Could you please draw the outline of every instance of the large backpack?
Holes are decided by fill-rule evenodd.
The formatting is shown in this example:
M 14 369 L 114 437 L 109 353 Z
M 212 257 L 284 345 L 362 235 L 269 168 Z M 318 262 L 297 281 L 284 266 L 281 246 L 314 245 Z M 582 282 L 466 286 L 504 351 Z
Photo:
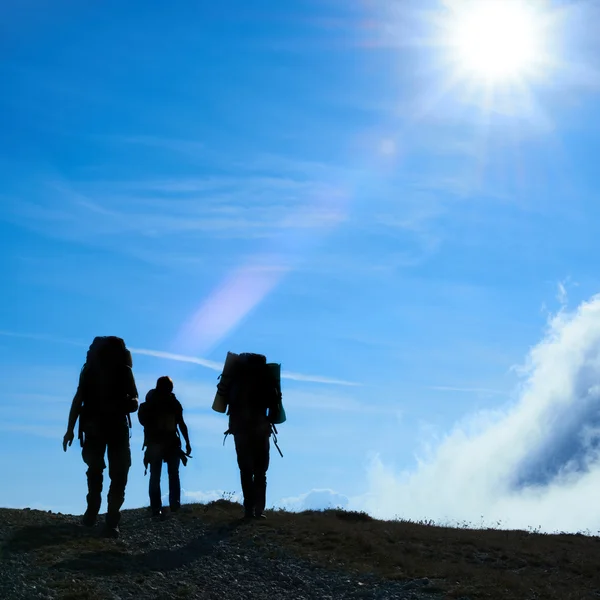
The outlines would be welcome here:
M 100 423 L 104 426 L 120 421 L 120 417 L 127 417 L 130 428 L 131 422 L 127 405 L 127 401 L 137 397 L 137 391 L 132 371 L 132 357 L 123 339 L 116 336 L 99 336 L 94 339 L 87 352 L 86 361 L 81 370 L 78 392 L 82 399 L 81 427 L 85 431 L 95 424 Z
M 269 414 L 276 409 L 279 399 L 278 387 L 264 355 L 252 353 L 243 353 L 239 355 L 233 368 L 228 393 L 228 402 L 229 428 L 232 433 L 238 433 L 263 430 L 270 431 L 270 425 Z

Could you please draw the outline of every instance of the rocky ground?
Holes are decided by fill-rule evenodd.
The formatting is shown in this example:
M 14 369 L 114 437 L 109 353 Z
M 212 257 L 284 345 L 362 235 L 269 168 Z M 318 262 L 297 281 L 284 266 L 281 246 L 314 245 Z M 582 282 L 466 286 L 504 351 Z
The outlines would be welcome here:
M 245 522 L 233 515 L 230 507 L 225 503 L 227 518 L 218 519 L 219 504 L 215 503 L 210 507 L 193 507 L 162 522 L 153 521 L 145 509 L 124 512 L 120 540 L 103 539 L 100 526 L 92 530 L 82 528 L 79 517 L 25 510 L 0 510 L 0 598 L 6 600 L 58 599 L 62 600 L 173 599 L 291 599 L 406 599 L 439 598 L 431 581 L 424 579 L 386 580 L 373 574 L 361 574 L 317 565 L 265 539 L 261 532 L 266 525 L 260 521 Z
M 600 537 L 592 535 L 553 534 L 464 527 L 441 527 L 428 523 L 374 520 L 366 514 L 334 510 L 296 514 L 270 510 L 267 520 L 244 522 L 240 505 L 223 500 L 204 505 L 189 505 L 163 522 L 152 521 L 147 510 L 124 511 L 120 539 L 104 539 L 100 526 L 91 531 L 80 526 L 80 517 L 29 510 L 0 509 L 0 600 L 58 599 L 63 600 L 158 599 L 320 599 L 483 600 L 589 600 L 600 598 Z

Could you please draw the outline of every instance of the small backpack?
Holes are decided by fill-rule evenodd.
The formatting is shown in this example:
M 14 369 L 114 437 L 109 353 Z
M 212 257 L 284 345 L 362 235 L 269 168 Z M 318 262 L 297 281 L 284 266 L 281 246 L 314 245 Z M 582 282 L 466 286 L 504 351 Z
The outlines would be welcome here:
M 143 460 L 146 474 L 149 464 L 158 460 L 166 460 L 175 453 L 179 456 L 185 467 L 189 457 L 181 449 L 181 440 L 178 425 L 179 418 L 182 413 L 182 406 L 173 392 L 165 392 L 157 389 L 153 389 L 148 392 L 145 402 L 140 405 L 138 412 L 138 419 L 144 430 L 144 439 L 142 447 L 145 451 Z
M 113 419 L 126 415 L 131 428 L 130 412 L 125 406 L 127 401 L 138 396 L 132 371 L 132 357 L 123 339 L 116 336 L 99 336 L 94 339 L 87 352 L 86 361 L 81 370 L 78 391 L 82 398 L 82 425 L 84 430 L 93 422 L 103 421 L 106 425 Z
M 145 442 L 161 441 L 179 436 L 178 429 L 178 419 L 181 412 L 181 406 L 174 393 L 163 393 L 156 389 L 152 389 L 147 393 L 145 402 L 140 405 L 138 412 L 138 418 L 141 424 L 144 428 Z

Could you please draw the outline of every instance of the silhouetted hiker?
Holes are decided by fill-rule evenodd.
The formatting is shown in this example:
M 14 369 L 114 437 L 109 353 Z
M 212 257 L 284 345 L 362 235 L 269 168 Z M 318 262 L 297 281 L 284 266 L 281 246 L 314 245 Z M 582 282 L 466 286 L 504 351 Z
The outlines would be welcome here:
M 246 518 L 263 518 L 266 504 L 266 474 L 269 466 L 270 454 L 270 435 L 277 433 L 274 424 L 285 421 L 281 398 L 281 392 L 278 379 L 273 373 L 272 366 L 279 372 L 279 365 L 268 365 L 265 356 L 259 354 L 245 353 L 238 355 L 229 352 L 213 408 L 219 412 L 224 412 L 228 405 L 229 428 L 225 435 L 233 434 L 242 487 L 244 512 Z
M 88 491 L 87 500 L 87 509 L 83 517 L 83 525 L 90 527 L 96 524 L 102 501 L 103 472 L 106 467 L 104 457 L 107 452 L 110 483 L 106 520 L 106 535 L 118 538 L 121 515 L 120 511 L 124 501 L 129 470 L 131 466 L 131 458 L 129 430 L 131 426 L 130 414 L 138 409 L 138 394 L 132 370 L 132 357 L 122 338 L 113 336 L 95 337 L 88 350 L 86 360 L 80 374 L 78 387 L 70 411 L 67 431 L 63 440 L 64 452 L 73 442 L 75 425 L 79 417 L 79 438 L 82 448 L 82 457 L 88 467 L 87 474 Z
M 138 416 L 140 422 L 144 427 L 144 446 L 146 450 L 144 457 L 144 463 L 146 467 L 150 466 L 150 476 L 149 489 L 150 503 L 153 516 L 163 516 L 160 484 L 163 462 L 167 463 L 169 486 L 169 505 L 172 512 L 179 510 L 181 492 L 179 471 L 180 461 L 186 465 L 192 450 L 190 443 L 188 429 L 183 417 L 183 407 L 173 392 L 173 382 L 168 376 L 158 378 L 155 389 L 150 390 L 146 396 L 146 401 L 140 405 Z M 179 429 L 186 443 L 186 449 L 184 454 L 182 448 Z

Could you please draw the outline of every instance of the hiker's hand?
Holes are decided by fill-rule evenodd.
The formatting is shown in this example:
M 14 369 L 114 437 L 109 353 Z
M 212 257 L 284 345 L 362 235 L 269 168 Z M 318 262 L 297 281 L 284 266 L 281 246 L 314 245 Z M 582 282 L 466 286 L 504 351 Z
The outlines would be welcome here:
M 67 450 L 67 446 L 71 446 L 72 443 L 74 439 L 74 434 L 73 430 L 67 430 L 67 431 L 63 439 L 63 449 L 65 453 Z
M 188 442 L 186 445 L 186 455 L 191 455 L 192 449 L 190 444 Z

